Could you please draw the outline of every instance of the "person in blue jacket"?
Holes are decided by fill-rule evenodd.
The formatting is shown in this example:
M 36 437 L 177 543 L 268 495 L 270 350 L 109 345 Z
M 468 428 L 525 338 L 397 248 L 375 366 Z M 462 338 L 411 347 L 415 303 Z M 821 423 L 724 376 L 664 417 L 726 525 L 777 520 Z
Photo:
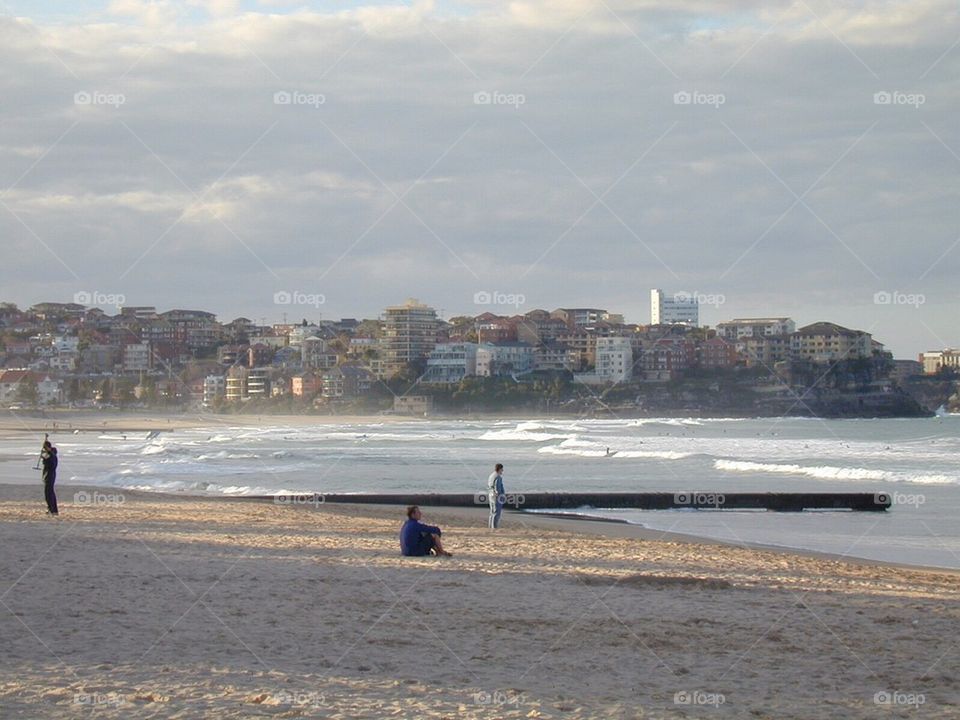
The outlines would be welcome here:
M 419 506 L 409 506 L 407 510 L 407 520 L 401 528 L 400 537 L 401 555 L 406 556 L 426 556 L 432 553 L 438 556 L 453 556 L 450 552 L 443 549 L 441 538 L 441 531 L 439 527 L 426 525 L 420 522 L 422 515 Z

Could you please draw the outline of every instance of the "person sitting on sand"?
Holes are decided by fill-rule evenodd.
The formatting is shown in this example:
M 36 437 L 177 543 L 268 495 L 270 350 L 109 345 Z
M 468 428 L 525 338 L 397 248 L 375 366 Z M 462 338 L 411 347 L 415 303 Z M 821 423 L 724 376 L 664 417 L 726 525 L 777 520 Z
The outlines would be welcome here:
M 407 520 L 401 528 L 400 536 L 401 554 L 405 556 L 424 556 L 432 554 L 450 557 L 451 553 L 443 549 L 441 539 L 441 531 L 439 527 L 426 525 L 420 522 L 422 515 L 418 506 L 409 506 L 407 510 Z

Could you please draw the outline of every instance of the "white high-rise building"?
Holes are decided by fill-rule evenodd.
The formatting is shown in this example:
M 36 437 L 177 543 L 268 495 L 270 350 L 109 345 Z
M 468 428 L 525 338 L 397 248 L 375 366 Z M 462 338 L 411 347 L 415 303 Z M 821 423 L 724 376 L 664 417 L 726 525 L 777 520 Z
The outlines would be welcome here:
M 661 289 L 651 289 L 651 324 L 655 325 L 666 324 L 683 324 L 693 326 L 699 326 L 699 310 L 697 297 L 693 294 L 683 293 L 677 293 L 673 295 L 666 295 Z

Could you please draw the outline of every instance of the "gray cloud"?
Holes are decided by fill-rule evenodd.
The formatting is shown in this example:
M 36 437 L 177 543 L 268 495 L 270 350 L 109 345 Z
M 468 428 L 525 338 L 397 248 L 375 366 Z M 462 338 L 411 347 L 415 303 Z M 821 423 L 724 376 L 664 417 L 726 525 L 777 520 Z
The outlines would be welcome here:
M 103 14 L 55 24 L 0 16 L 0 193 L 0 232 L 7 250 L 1 276 L 6 297 L 25 303 L 68 298 L 80 288 L 124 293 L 131 303 L 200 306 L 227 316 L 280 317 L 270 298 L 278 288 L 324 293 L 326 316 L 367 315 L 412 294 L 452 313 L 473 312 L 472 294 L 479 289 L 524 293 L 530 305 L 591 304 L 622 311 L 632 320 L 645 321 L 649 287 L 722 293 L 728 302 L 704 313 L 713 322 L 737 315 L 791 313 L 800 323 L 829 318 L 868 329 L 903 357 L 944 343 L 960 344 L 954 321 L 960 257 L 957 188 L 960 142 L 956 126 L 959 22 L 955 5 L 942 2 L 847 7 L 709 2 L 669 4 L 477 3 L 446 9 L 365 6 L 337 13 L 235 14 L 248 4 L 213 3 L 210 15 L 195 15 L 203 3 L 145 5 L 131 0 L 116 5 L 122 16 Z M 880 290 L 925 294 L 922 309 L 873 304 Z M 903 93 L 888 104 L 875 104 L 877 92 Z M 301 93 L 287 105 L 273 102 L 277 92 Z M 476 105 L 475 93 L 502 93 Z M 687 92 L 692 102 L 677 105 L 674 94 Z M 90 93 L 90 104 L 76 104 L 76 93 Z

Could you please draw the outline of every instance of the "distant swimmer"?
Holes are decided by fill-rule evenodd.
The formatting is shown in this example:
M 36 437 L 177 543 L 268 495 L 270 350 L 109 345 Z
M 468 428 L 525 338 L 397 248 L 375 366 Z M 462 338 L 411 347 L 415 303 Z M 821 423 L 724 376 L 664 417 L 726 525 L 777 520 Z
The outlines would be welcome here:
M 612 456 L 613 452 L 612 454 L 611 451 L 609 447 L 607 447 L 606 450 L 605 456 L 608 457 Z

